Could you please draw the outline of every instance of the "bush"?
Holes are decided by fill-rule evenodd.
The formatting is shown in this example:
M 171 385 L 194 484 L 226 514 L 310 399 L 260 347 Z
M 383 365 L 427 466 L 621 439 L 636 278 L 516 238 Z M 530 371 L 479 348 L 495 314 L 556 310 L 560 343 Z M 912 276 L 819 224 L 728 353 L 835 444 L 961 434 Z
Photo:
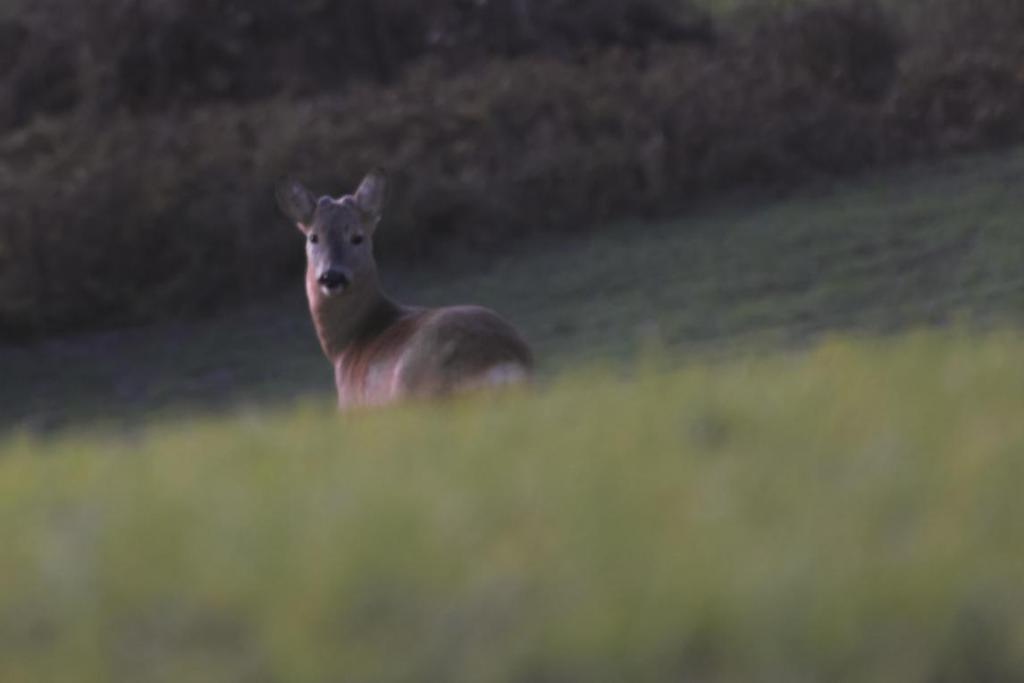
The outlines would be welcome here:
M 45 0 L 0 23 L 0 79 L 9 85 L 11 96 L 0 119 L 0 126 L 24 124 L 35 112 L 67 112 L 86 101 L 108 111 L 124 105 L 137 112 L 205 102 L 251 100 L 282 93 L 303 94 L 337 90 L 357 79 L 392 84 L 415 61 L 429 55 L 446 65 L 449 75 L 489 57 L 530 53 L 567 54 L 615 44 L 646 45 L 652 41 L 711 40 L 710 19 L 681 0 L 561 0 L 553 3 L 530 0 L 385 0 L 303 1 L 284 3 L 273 0 L 143 0 L 131 3 L 114 0 L 69 5 L 61 0 Z
M 636 48 L 621 34 L 602 44 L 597 28 L 588 48 L 566 39 L 516 59 L 483 61 L 454 76 L 441 59 L 418 60 L 393 85 L 351 85 L 342 93 L 313 97 L 278 96 L 218 103 L 202 102 L 161 112 L 85 105 L 69 115 L 37 119 L 0 139 L 0 337 L 10 338 L 191 313 L 259 295 L 299 272 L 302 252 L 273 207 L 271 186 L 281 174 L 295 174 L 317 191 L 337 193 L 353 186 L 368 167 L 381 163 L 393 169 L 396 184 L 379 245 L 385 260 L 431 264 L 456 250 L 490 254 L 532 232 L 576 232 L 623 216 L 670 213 L 716 191 L 736 187 L 785 188 L 809 179 L 858 172 L 883 164 L 965 148 L 1008 143 L 1024 138 L 1024 71 L 1018 37 L 987 43 L 965 33 L 962 45 L 937 22 L 904 20 L 863 2 L 825 0 L 784 10 L 736 15 L 716 45 L 650 41 Z M 988 4 L 1011 24 L 1020 18 L 1013 2 Z M 568 1 L 554 4 L 544 30 L 558 30 L 557 10 L 576 6 Z M 944 0 L 951 18 L 965 0 Z M 622 6 L 609 17 L 644 16 Z M 321 3 L 298 4 L 295 8 L 340 7 Z M 569 58 L 551 46 L 575 50 Z

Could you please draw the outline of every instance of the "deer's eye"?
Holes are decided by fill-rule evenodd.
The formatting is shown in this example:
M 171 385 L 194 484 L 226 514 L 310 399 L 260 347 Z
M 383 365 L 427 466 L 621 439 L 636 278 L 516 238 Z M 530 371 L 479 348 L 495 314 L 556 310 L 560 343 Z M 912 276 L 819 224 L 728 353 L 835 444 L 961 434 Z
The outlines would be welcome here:
M 352 236 L 350 240 L 351 244 L 356 245 L 361 245 L 364 241 L 364 236 L 360 234 Z
M 308 240 L 310 244 L 317 244 L 319 241 L 319 237 L 316 233 L 312 233 L 308 236 Z

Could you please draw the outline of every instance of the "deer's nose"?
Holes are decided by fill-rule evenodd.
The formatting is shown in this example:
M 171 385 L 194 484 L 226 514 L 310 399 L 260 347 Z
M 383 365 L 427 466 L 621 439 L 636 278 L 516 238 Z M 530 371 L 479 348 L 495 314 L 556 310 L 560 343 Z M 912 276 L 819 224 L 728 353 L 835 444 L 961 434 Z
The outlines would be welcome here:
M 350 277 L 345 271 L 337 269 L 330 269 L 321 274 L 318 278 L 318 283 L 330 290 L 340 289 L 348 286 L 351 282 Z

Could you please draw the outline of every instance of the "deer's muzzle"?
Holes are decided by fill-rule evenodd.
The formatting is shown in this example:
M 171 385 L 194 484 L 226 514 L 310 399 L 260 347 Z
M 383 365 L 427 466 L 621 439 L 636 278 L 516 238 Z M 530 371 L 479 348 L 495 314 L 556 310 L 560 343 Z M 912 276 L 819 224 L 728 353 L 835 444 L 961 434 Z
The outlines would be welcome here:
M 337 294 L 343 291 L 351 284 L 351 277 L 349 273 L 344 270 L 338 269 L 330 269 L 320 274 L 317 280 L 325 294 Z

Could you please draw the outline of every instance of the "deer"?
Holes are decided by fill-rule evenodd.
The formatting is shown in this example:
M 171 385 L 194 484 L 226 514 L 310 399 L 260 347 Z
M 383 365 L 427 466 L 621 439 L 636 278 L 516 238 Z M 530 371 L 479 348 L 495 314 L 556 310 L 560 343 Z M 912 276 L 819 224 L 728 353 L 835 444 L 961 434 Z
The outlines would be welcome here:
M 370 170 L 352 195 L 317 197 L 295 179 L 285 178 L 278 183 L 275 192 L 279 208 L 306 239 L 305 290 L 312 321 L 322 351 L 333 367 L 339 409 L 343 411 L 362 406 L 378 406 L 408 399 L 437 399 L 475 390 L 527 383 L 531 379 L 534 363 L 531 350 L 517 330 L 492 310 L 472 304 L 435 308 L 402 305 L 385 294 L 380 284 L 372 239 L 383 214 L 388 183 L 384 170 Z

